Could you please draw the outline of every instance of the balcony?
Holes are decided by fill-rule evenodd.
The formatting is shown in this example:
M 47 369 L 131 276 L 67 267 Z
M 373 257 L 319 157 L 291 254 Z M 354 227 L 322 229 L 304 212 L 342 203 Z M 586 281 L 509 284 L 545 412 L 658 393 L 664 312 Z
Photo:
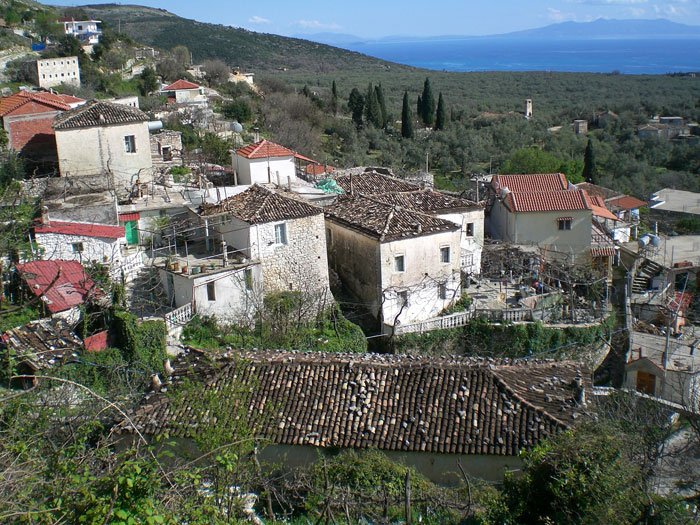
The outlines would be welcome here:
M 189 242 L 181 246 L 176 250 L 171 246 L 153 249 L 152 264 L 158 268 L 173 273 L 193 278 L 209 274 L 213 274 L 247 267 L 258 263 L 257 259 L 252 261 L 247 255 L 249 248 L 237 249 L 231 246 L 227 246 L 226 253 L 222 253 L 220 245 L 213 250 L 207 250 L 206 242 Z

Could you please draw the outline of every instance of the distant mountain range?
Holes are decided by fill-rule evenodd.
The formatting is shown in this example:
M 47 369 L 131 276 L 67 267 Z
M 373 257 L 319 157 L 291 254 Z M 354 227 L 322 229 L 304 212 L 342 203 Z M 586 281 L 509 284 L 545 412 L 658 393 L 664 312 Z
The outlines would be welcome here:
M 562 40 L 607 39 L 700 39 L 700 26 L 693 26 L 674 22 L 664 19 L 646 20 L 630 19 L 622 20 L 602 18 L 591 22 L 562 22 L 538 28 L 507 33 L 483 36 L 461 35 L 447 35 L 420 37 L 401 35 L 388 36 L 377 39 L 368 39 L 349 34 L 333 33 L 321 33 L 301 35 L 295 37 L 338 47 L 368 43 L 393 43 L 442 40 L 495 39 L 543 40 L 547 39 Z

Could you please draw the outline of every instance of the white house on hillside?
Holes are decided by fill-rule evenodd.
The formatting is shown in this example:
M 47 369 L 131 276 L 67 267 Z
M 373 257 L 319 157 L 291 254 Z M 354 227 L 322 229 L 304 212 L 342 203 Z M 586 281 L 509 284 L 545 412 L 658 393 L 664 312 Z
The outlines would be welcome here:
M 462 272 L 466 274 L 477 275 L 481 273 L 481 257 L 484 241 L 484 207 L 476 203 L 428 189 L 420 189 L 419 185 L 372 171 L 360 174 L 339 176 L 335 178 L 337 184 L 347 193 L 351 194 L 355 192 L 365 195 L 372 195 L 375 199 L 390 205 L 396 205 L 453 222 L 461 226 L 459 255 Z
M 579 260 L 590 259 L 593 235 L 593 217 L 600 219 L 618 220 L 616 216 L 609 211 L 600 197 L 590 195 L 584 190 L 569 185 L 563 174 L 535 174 L 531 175 L 494 175 L 490 187 L 490 196 L 488 205 L 490 233 L 493 238 L 516 244 L 538 245 L 548 257 Z
M 198 312 L 206 311 L 225 321 L 252 315 L 260 305 L 263 297 L 283 291 L 298 291 L 309 299 L 309 313 L 313 315 L 333 301 L 329 283 L 323 210 L 291 195 L 254 185 L 244 191 L 217 204 L 202 204 L 200 208 L 201 231 L 208 250 L 200 255 L 189 254 L 189 264 L 201 264 L 200 276 L 192 276 L 190 284 L 177 284 L 183 279 L 176 275 L 169 279 L 174 286 L 175 306 L 181 306 L 181 301 L 194 300 Z
M 63 26 L 65 34 L 73 36 L 79 40 L 83 45 L 93 45 L 98 43 L 102 34 L 102 31 L 99 25 L 101 21 L 92 19 L 88 20 L 75 20 L 71 17 L 67 18 L 61 18 L 58 20 Z
M 48 260 L 74 260 L 84 264 L 92 262 L 97 263 L 104 263 L 114 268 L 118 268 L 121 264 L 122 260 L 121 246 L 126 244 L 125 231 L 123 226 L 57 221 L 47 221 L 34 227 L 34 238 L 38 248 L 43 250 L 42 258 Z
M 55 131 L 60 172 L 62 176 L 74 175 L 92 175 L 102 173 L 114 173 L 117 194 L 130 194 L 137 185 L 152 182 L 152 163 L 148 120 L 148 116 L 138 109 L 127 106 L 97 101 L 93 101 L 56 116 L 52 127 Z
M 424 320 L 435 316 L 461 297 L 460 274 L 460 224 L 384 202 L 374 197 L 356 195 L 339 197 L 334 204 L 326 208 L 326 229 L 330 268 L 336 271 L 346 288 L 366 306 L 377 319 L 384 332 L 391 332 L 394 326 Z
M 280 187 L 285 187 L 296 182 L 296 159 L 307 162 L 316 163 L 311 159 L 303 156 L 289 149 L 264 139 L 258 142 L 239 149 L 234 152 L 232 158 L 232 163 L 237 176 L 238 184 L 246 185 L 272 183 Z
M 168 98 L 168 102 L 172 102 L 180 104 L 194 103 L 198 104 L 207 102 L 207 98 L 204 91 L 204 88 L 197 84 L 186 80 L 181 79 L 161 89 L 161 94 L 164 94 Z

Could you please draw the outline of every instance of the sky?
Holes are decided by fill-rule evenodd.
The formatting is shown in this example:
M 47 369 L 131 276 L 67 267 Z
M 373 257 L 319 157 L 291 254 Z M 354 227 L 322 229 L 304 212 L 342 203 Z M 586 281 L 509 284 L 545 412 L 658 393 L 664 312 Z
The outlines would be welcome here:
M 692 25 L 700 25 L 700 0 L 444 0 L 306 0 L 299 2 L 287 0 L 260 0 L 252 2 L 233 2 L 229 0 L 170 0 L 166 1 L 134 0 L 123 4 L 132 3 L 165 9 L 180 16 L 200 21 L 245 28 L 253 31 L 291 36 L 300 36 L 326 32 L 350 34 L 366 38 L 376 38 L 392 35 L 423 36 L 448 35 L 479 35 L 503 33 L 534 28 L 565 21 L 585 22 L 600 18 L 635 19 L 663 18 Z M 78 6 L 74 0 L 48 0 L 53 5 Z M 85 3 L 114 3 L 114 0 L 89 0 Z

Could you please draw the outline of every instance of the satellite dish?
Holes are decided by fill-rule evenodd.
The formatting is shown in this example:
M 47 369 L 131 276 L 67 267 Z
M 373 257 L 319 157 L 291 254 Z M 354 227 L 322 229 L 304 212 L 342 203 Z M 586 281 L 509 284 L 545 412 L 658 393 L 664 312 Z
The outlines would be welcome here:
M 230 127 L 231 131 L 235 133 L 239 133 L 242 132 L 243 128 L 243 126 L 239 123 L 234 121 L 230 123 Z

